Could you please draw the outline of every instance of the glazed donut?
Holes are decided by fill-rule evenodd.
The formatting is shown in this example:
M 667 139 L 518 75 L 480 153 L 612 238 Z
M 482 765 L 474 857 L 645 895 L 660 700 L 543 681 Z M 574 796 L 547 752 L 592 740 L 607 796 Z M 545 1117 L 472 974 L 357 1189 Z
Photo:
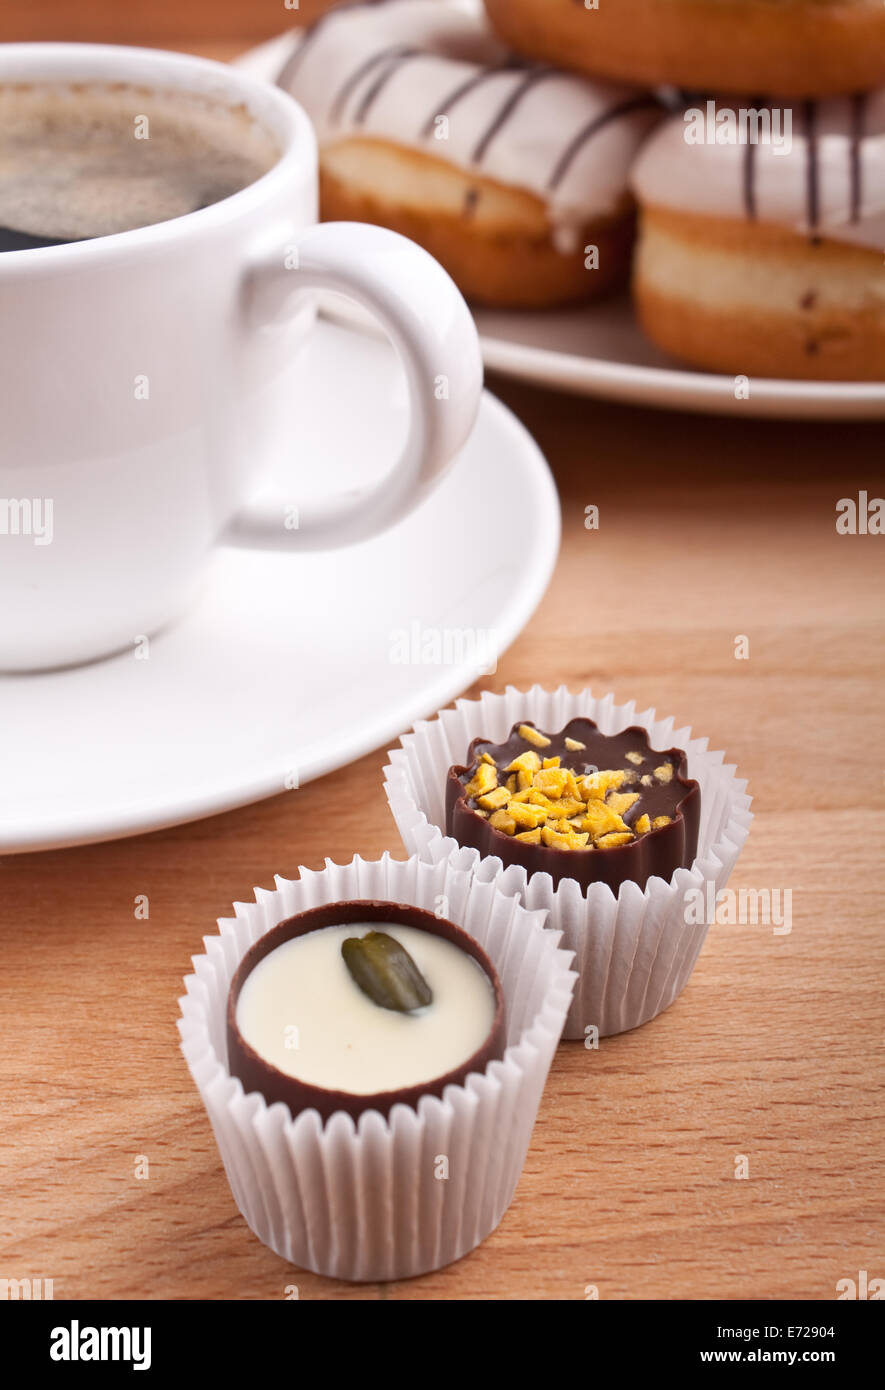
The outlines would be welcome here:
M 597 7 L 582 0 L 484 0 L 491 23 L 506 44 L 533 59 L 550 62 L 593 76 L 651 85 L 662 84 L 723 92 L 775 92 L 788 98 L 821 97 L 875 88 L 885 82 L 885 6 L 878 0 L 598 0 Z
M 640 234 L 634 270 L 634 295 L 640 322 L 657 345 L 692 364 L 732 374 L 834 380 L 884 380 L 885 368 L 885 89 L 873 94 L 783 107 L 760 102 L 744 121 L 739 112 L 713 101 L 670 118 L 650 139 L 634 166 L 632 184 L 640 205 Z M 769 139 L 714 143 L 729 124 L 733 135 L 753 132 L 752 113 L 769 112 Z
M 635 89 L 595 83 L 515 59 L 499 45 L 476 6 L 457 0 L 391 0 L 333 11 L 303 33 L 277 79 L 304 106 L 314 123 L 320 148 L 320 214 L 327 220 L 361 220 L 385 225 L 420 243 L 444 265 L 469 300 L 501 307 L 547 307 L 597 296 L 627 280 L 634 230 L 634 205 L 628 190 L 629 166 L 644 136 L 663 113 L 654 98 Z

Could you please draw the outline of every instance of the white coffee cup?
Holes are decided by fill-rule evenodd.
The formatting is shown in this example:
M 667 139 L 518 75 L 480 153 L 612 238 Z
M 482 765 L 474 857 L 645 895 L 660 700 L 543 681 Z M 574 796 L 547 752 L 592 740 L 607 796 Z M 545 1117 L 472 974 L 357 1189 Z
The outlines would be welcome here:
M 0 670 L 60 667 L 110 654 L 161 628 L 184 610 L 214 545 L 230 543 L 303 551 L 357 542 L 399 521 L 426 493 L 468 437 L 480 402 L 482 370 L 476 331 L 462 296 L 438 263 L 416 245 L 384 229 L 362 224 L 317 224 L 317 144 L 307 115 L 289 96 L 218 63 L 160 51 L 73 44 L 25 44 L 0 46 L 0 82 L 134 83 L 158 92 L 184 90 L 245 108 L 272 135 L 282 154 L 270 171 L 240 192 L 198 211 L 138 229 L 81 242 L 0 253 Z M 292 458 L 292 485 L 285 498 L 256 500 L 271 441 L 280 438 L 319 288 L 341 291 L 372 312 L 393 340 L 405 371 L 410 401 L 410 429 L 403 455 L 381 485 L 337 495 L 333 477 L 324 503 L 298 509 L 298 490 L 317 461 Z M 149 403 L 137 395 L 137 380 L 149 380 Z

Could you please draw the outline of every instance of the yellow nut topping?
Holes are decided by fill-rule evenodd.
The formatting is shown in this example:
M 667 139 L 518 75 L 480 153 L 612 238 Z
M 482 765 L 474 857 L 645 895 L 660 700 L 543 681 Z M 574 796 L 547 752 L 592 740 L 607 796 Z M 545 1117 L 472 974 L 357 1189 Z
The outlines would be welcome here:
M 558 799 L 562 794 L 568 780 L 568 776 L 565 770 L 557 768 L 551 768 L 538 771 L 533 776 L 533 786 L 545 794 Z
M 597 847 L 605 849 L 617 847 L 626 843 L 634 839 L 634 836 L 629 831 L 625 833 L 611 833 L 601 837 L 596 842 Z
M 541 792 L 556 799 L 564 797 L 576 800 L 581 797 L 579 786 L 571 770 L 559 768 L 544 768 L 533 775 L 533 786 Z
M 543 826 L 540 831 L 541 840 L 547 846 L 552 848 L 569 850 L 577 848 L 584 848 L 589 837 L 587 835 L 579 836 L 570 831 L 565 833 L 559 831 L 549 826 Z
M 617 790 L 623 783 L 627 774 L 622 770 L 608 770 L 586 775 L 580 783 L 580 793 L 585 800 L 594 799 L 603 799 L 609 791 Z
M 510 794 L 506 788 L 499 786 L 490 792 L 480 796 L 477 801 L 480 807 L 487 811 L 495 811 L 505 806 L 510 798 Z
M 587 803 L 585 814 L 582 824 L 582 829 L 590 833 L 595 842 L 599 837 L 612 832 L 627 832 L 629 828 L 618 814 L 601 801 L 594 800 Z
M 552 741 L 533 727 L 526 724 L 521 724 L 518 729 L 519 736 L 529 743 L 537 747 L 548 747 Z
M 507 810 L 517 825 L 530 829 L 543 825 L 547 819 L 547 813 L 545 808 L 517 802 L 511 799 L 508 805 Z
M 549 815 L 569 818 L 583 812 L 585 808 L 585 803 L 579 799 L 573 798 L 564 798 L 557 800 L 552 800 L 548 802 Z
M 567 821 L 563 820 L 556 823 L 554 827 L 559 833 L 567 837 L 572 848 L 583 848 L 587 846 L 590 837 L 587 832 L 580 832 Z
M 503 769 L 489 752 L 479 752 L 464 793 L 474 804 L 475 812 L 484 817 L 492 828 L 522 842 L 560 850 L 602 850 L 620 847 L 672 823 L 671 815 L 651 816 L 642 810 L 644 789 L 673 782 L 677 767 L 667 760 L 650 771 L 641 772 L 641 766 L 654 760 L 636 750 L 623 755 L 630 767 L 583 771 L 563 766 L 562 754 L 542 757 L 537 750 L 546 748 L 554 741 L 527 724 L 518 726 L 518 735 L 532 747 L 526 748 Z M 570 753 L 586 752 L 587 745 L 568 736 L 559 743 Z M 623 819 L 635 806 L 637 814 L 632 827 Z
M 505 771 L 509 772 L 518 773 L 522 771 L 533 773 L 541 768 L 541 760 L 538 754 L 532 750 L 528 750 L 514 759 L 508 766 Z
M 498 784 L 497 770 L 495 766 L 485 762 L 480 762 L 472 779 L 467 785 L 465 791 L 468 798 L 478 799 L 482 795 L 496 788 Z

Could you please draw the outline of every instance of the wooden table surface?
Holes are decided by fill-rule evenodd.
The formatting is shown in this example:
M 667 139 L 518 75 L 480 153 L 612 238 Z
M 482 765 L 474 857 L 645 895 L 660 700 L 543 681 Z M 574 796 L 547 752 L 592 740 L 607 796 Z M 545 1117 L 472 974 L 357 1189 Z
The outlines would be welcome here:
M 52 1277 L 56 1298 L 279 1298 L 296 1281 L 302 1298 L 415 1299 L 582 1299 L 591 1284 L 602 1299 L 834 1298 L 839 1279 L 885 1275 L 883 1231 L 883 859 L 880 836 L 885 829 L 882 590 L 885 537 L 836 534 L 836 502 L 843 497 L 883 494 L 881 426 L 728 421 L 615 407 L 493 379 L 488 384 L 520 415 L 547 455 L 560 487 L 565 533 L 557 573 L 535 616 L 484 686 L 568 683 L 658 707 L 725 749 L 749 781 L 757 819 L 730 886 L 792 890 L 792 932 L 751 925 L 713 927 L 686 992 L 666 1014 L 635 1032 L 603 1041 L 597 1053 L 571 1043 L 558 1049 L 515 1200 L 496 1233 L 459 1264 L 412 1282 L 352 1287 L 295 1270 L 259 1243 L 236 1212 L 203 1107 L 178 1049 L 175 1022 L 182 979 L 216 917 L 278 873 L 399 847 L 382 788 L 384 749 L 297 793 L 188 826 L 114 843 L 0 860 L 0 945 L 3 989 L 0 1277 Z M 226 57 L 236 43 L 179 44 Z M 600 507 L 599 532 L 584 529 L 585 506 Z M 135 920 L 134 898 L 149 896 L 150 920 Z M 735 659 L 735 640 L 749 638 L 749 659 Z M 735 1179 L 739 1154 L 747 1158 L 749 1177 Z M 149 1178 L 136 1178 L 139 1155 L 148 1158 Z

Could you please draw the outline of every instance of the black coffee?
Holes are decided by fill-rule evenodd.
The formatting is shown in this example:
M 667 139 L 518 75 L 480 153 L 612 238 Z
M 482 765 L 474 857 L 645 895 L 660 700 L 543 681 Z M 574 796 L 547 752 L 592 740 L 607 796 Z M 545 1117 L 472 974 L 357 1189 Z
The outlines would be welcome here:
M 33 84 L 0 84 L 0 252 L 67 243 L 155 224 L 218 202 L 249 185 L 272 167 L 280 153 L 269 135 L 242 106 L 234 108 L 185 91 L 158 91 L 124 84 L 104 85 L 88 83 L 67 85 Z

